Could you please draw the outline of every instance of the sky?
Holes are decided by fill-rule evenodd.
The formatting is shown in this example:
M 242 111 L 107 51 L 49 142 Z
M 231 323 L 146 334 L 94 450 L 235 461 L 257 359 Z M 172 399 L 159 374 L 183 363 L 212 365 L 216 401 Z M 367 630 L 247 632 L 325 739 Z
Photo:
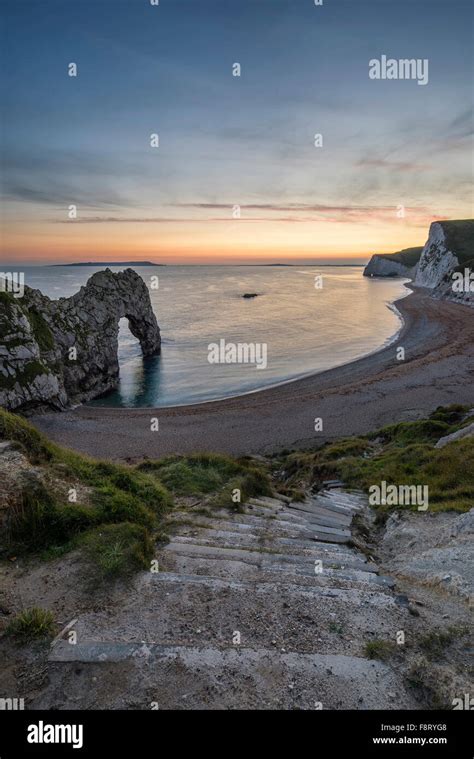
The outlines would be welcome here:
M 3 111 L 1 151 L 3 211 L 1 240 L 3 261 L 29 264 L 97 260 L 150 260 L 163 263 L 366 262 L 371 255 L 424 244 L 431 220 L 472 217 L 472 6 L 467 0 L 327 0 L 316 6 L 314 0 L 160 0 L 157 6 L 150 0 L 2 0 L 1 92 Z M 395 59 L 428 59 L 429 82 L 424 86 L 413 79 L 370 79 L 369 61 L 384 56 Z M 68 76 L 71 62 L 77 65 L 77 76 Z M 159 147 L 150 145 L 152 134 L 158 135 Z

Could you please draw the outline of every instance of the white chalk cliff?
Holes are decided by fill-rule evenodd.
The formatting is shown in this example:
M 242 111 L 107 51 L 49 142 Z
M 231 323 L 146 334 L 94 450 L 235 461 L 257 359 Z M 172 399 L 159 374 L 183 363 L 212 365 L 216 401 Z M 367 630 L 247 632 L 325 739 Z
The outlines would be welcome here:
M 373 255 L 363 274 L 370 277 L 404 276 L 412 279 L 415 286 L 429 289 L 434 297 L 452 300 L 467 305 L 474 305 L 474 220 L 452 220 L 433 222 L 430 227 L 428 239 L 423 248 L 413 248 L 390 255 Z
M 471 277 L 474 273 L 474 221 L 470 220 L 459 221 L 433 222 L 430 227 L 429 237 L 423 249 L 416 271 L 414 282 L 416 286 L 431 289 L 434 297 L 443 298 L 463 303 L 467 305 L 474 305 L 474 282 Z M 457 288 L 454 281 L 462 275 L 465 281 L 462 288 Z
M 407 266 L 382 254 L 380 255 L 375 254 L 364 269 L 364 276 L 371 277 L 406 277 L 411 278 L 414 274 L 415 268 Z
M 451 273 L 460 264 L 455 254 L 447 248 L 446 234 L 441 223 L 435 222 L 431 224 L 428 239 L 423 249 L 416 271 L 414 284 L 421 287 L 435 288 L 443 281 L 447 274 Z

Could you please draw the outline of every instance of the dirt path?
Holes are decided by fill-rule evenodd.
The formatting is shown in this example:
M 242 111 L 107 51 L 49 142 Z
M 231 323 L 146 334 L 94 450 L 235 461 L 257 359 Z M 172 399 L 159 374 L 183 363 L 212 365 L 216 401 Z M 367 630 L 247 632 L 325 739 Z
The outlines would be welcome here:
M 364 497 L 335 490 L 319 494 L 303 504 L 277 499 L 252 500 L 242 513 L 217 512 L 211 516 L 176 511 L 172 539 L 158 554 L 160 572 L 141 573 L 119 604 L 79 614 L 73 627 L 78 641 L 58 640 L 50 652 L 48 667 L 49 684 L 33 701 L 30 708 L 154 708 L 245 708 L 316 709 L 419 708 L 402 677 L 385 663 L 365 657 L 365 643 L 381 637 L 393 637 L 396 630 L 406 627 L 410 616 L 406 603 L 399 603 L 391 582 L 361 551 L 349 545 L 352 518 L 364 505 Z

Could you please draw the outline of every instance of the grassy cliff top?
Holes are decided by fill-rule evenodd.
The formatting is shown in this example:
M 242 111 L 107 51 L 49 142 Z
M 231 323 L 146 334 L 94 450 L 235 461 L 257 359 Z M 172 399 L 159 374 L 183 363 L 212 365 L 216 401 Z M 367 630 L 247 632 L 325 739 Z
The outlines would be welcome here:
M 211 507 L 234 508 L 232 493 L 238 488 L 244 501 L 251 497 L 272 492 L 267 473 L 250 460 L 203 453 L 187 456 L 170 456 L 157 461 L 145 460 L 138 467 L 93 459 L 53 443 L 22 417 L 0 409 L 0 440 L 12 442 L 0 469 L 0 479 L 5 479 L 6 500 L 0 499 L 0 516 L 5 518 L 0 530 L 0 555 L 37 553 L 49 559 L 78 548 L 92 561 L 101 576 L 114 576 L 147 567 L 154 553 L 154 542 L 167 538 L 163 528 L 176 499 L 193 496 L 208 501 Z
M 416 265 L 420 258 L 423 246 L 417 246 L 415 247 L 411 247 L 392 254 L 382 254 L 379 256 L 390 260 L 395 261 L 403 265 L 408 267 L 412 267 Z
M 439 222 L 445 233 L 448 247 L 457 257 L 461 264 L 466 264 L 474 260 L 474 219 L 468 219 L 464 220 L 451 220 Z

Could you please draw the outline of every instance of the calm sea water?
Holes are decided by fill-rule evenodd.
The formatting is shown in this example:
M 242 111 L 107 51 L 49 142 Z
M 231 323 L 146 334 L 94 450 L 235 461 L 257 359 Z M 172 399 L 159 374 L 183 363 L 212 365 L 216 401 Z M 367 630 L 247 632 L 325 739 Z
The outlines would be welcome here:
M 374 351 L 390 341 L 400 328 L 400 318 L 390 307 L 394 300 L 407 293 L 402 280 L 374 280 L 362 277 L 362 267 L 167 266 L 163 267 L 138 267 L 137 271 L 149 285 L 154 274 L 159 276 L 159 289 L 149 290 L 163 339 L 161 356 L 143 361 L 138 343 L 128 329 L 126 320 L 122 320 L 119 337 L 120 385 L 115 392 L 92 403 L 101 405 L 124 406 L 167 406 L 193 403 L 242 394 L 337 366 Z M 98 269 L 93 267 L 32 267 L 25 270 L 26 283 L 53 298 L 72 295 Z M 267 366 L 264 370 L 248 364 L 209 364 L 208 345 L 222 340 L 233 343 L 257 343 L 267 345 Z M 315 279 L 320 273 L 323 277 L 321 290 L 315 287 Z M 242 294 L 259 292 L 257 299 L 243 299 Z

